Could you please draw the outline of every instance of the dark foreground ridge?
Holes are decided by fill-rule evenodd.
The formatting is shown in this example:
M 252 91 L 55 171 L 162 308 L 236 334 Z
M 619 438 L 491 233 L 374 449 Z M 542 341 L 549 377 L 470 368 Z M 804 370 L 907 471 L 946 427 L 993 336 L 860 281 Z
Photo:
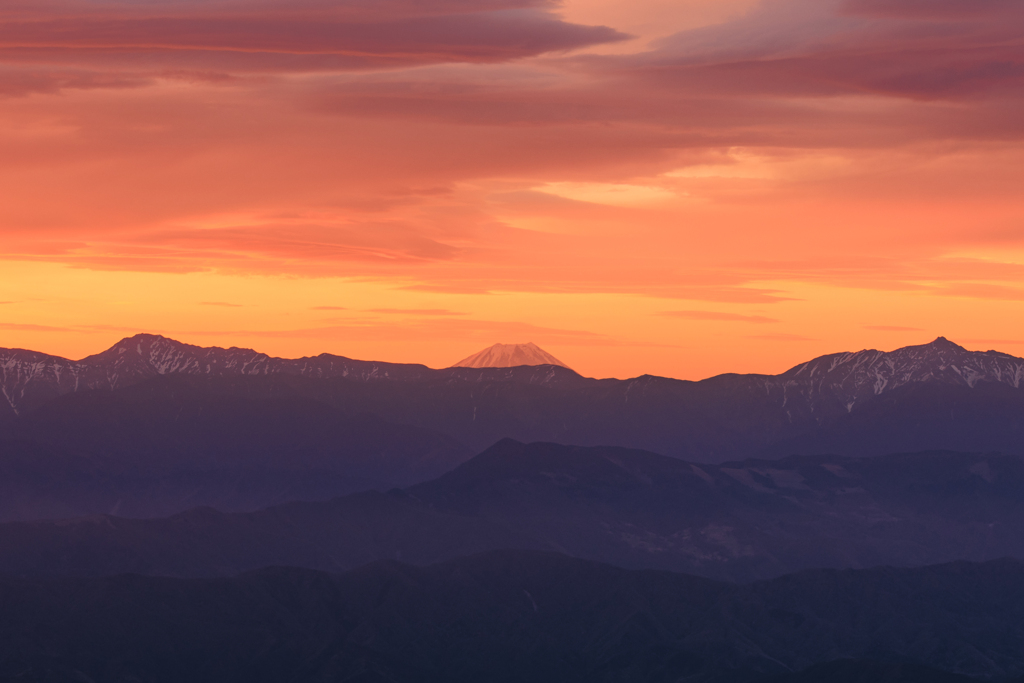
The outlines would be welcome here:
M 97 579 L 1 580 L 0 590 L 0 680 L 38 681 L 266 683 L 320 681 L 438 682 L 529 681 L 560 683 L 705 681 L 804 683 L 855 681 L 963 681 L 958 675 L 1003 682 L 1024 675 L 1024 563 L 1006 560 L 980 564 L 960 563 L 907 570 L 811 571 L 742 587 L 679 574 L 630 571 L 547 553 L 503 551 L 421 568 L 390 562 L 376 563 L 339 576 L 298 569 L 267 569 L 230 579 L 186 580 L 125 576 Z
M 722 465 L 699 465 L 642 451 L 520 443 L 506 439 L 450 473 L 430 482 L 388 493 L 368 492 L 319 503 L 290 503 L 251 513 L 225 513 L 204 507 L 163 519 L 143 520 L 106 516 L 51 522 L 0 523 L 0 574 L 19 576 L 56 575 L 99 576 L 126 572 L 179 577 L 226 576 L 275 564 L 341 572 L 381 558 L 423 565 L 496 548 L 544 549 L 626 567 L 673 570 L 726 580 L 749 581 L 817 567 L 862 568 L 880 565 L 915 566 L 959 560 L 983 561 L 1006 556 L 1024 557 L 1024 459 L 1014 456 L 934 452 L 863 458 L 832 456 L 798 456 L 775 461 L 756 460 Z

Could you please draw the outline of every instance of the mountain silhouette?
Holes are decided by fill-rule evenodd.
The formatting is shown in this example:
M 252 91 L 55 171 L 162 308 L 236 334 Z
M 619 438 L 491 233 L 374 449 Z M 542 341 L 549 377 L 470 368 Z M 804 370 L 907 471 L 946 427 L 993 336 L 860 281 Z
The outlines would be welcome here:
M 556 358 L 531 342 L 524 344 L 496 344 L 456 363 L 451 367 L 469 367 L 473 368 L 494 367 L 504 368 L 508 367 L 550 365 L 568 367 Z
M 182 577 L 228 576 L 273 564 L 340 572 L 377 559 L 398 559 L 415 564 L 427 564 L 480 551 L 506 548 L 544 549 L 626 567 L 680 571 L 723 580 L 753 581 L 813 567 L 864 568 L 880 565 L 915 566 L 958 560 L 984 561 L 1006 556 L 1024 557 L 1024 497 L 1024 460 L 1016 456 L 938 452 L 859 458 L 832 456 L 797 456 L 774 461 L 754 460 L 721 465 L 696 464 L 641 451 L 521 443 L 505 440 L 439 479 L 388 493 L 366 492 L 326 502 L 295 502 L 241 515 L 202 508 L 161 519 L 129 519 L 108 515 L 50 522 L 41 521 L 0 523 L 0 574 L 26 576 L 47 574 L 93 576 L 129 572 Z
M 107 351 L 76 361 L 19 349 L 0 349 L 0 388 L 8 408 L 18 414 L 61 394 L 98 389 L 117 389 L 163 375 L 238 376 L 286 375 L 322 379 L 345 379 L 357 382 L 416 382 L 435 379 L 485 381 L 498 375 L 460 373 L 457 369 L 477 357 L 498 359 L 488 367 L 506 367 L 513 355 L 524 360 L 523 365 L 565 365 L 534 345 L 496 345 L 446 370 L 433 370 L 421 365 L 361 361 L 328 354 L 291 360 L 276 358 L 245 348 L 205 348 L 182 343 L 156 335 L 140 334 L 123 340 Z M 837 411 L 850 412 L 858 402 L 913 383 L 932 382 L 972 388 L 989 382 L 1019 388 L 1024 384 L 1024 360 L 998 351 L 973 352 L 940 337 L 929 344 L 907 347 L 890 352 L 870 350 L 824 356 L 797 366 L 779 375 L 723 375 L 690 384 L 715 386 L 744 384 L 754 391 L 762 391 L 782 401 L 794 417 L 806 411 L 823 416 Z M 647 385 L 657 381 L 680 382 L 645 375 L 631 380 L 589 380 L 583 385 Z
M 391 561 L 375 563 L 341 575 L 275 567 L 224 579 L 183 580 L 126 575 L 91 579 L 0 579 L 0 680 L 178 682 L 377 681 L 391 683 L 505 681 L 573 682 L 674 681 L 753 683 L 803 683 L 861 681 L 952 683 L 964 680 L 1006 680 L 1024 673 L 1024 566 L 1021 562 L 959 563 L 912 569 L 816 570 L 749 585 L 736 585 L 667 572 L 631 571 L 548 553 L 503 550 L 420 568 Z
M 387 490 L 433 479 L 506 437 L 519 441 L 631 448 L 701 463 L 807 455 L 871 456 L 900 452 L 937 451 L 1024 454 L 1024 392 L 1019 384 L 1024 360 L 998 352 L 972 352 L 944 339 L 887 353 L 870 351 L 822 357 L 779 375 L 723 375 L 697 382 L 647 376 L 626 380 L 595 380 L 556 365 L 431 370 L 425 366 L 377 363 L 327 356 L 284 361 L 243 349 L 203 349 L 146 334 L 127 339 L 103 354 L 74 362 L 24 351 L 0 351 L 0 382 L 9 409 L 0 415 L 1 520 L 51 518 L 104 513 L 157 518 L 206 504 L 225 511 L 251 511 L 291 500 L 321 501 L 367 489 Z

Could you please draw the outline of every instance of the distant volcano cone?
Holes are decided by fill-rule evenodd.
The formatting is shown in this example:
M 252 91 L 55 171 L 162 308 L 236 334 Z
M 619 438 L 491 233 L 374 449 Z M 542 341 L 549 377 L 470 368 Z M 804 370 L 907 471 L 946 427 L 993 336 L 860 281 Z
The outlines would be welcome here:
M 555 365 L 568 368 L 565 364 L 533 343 L 525 344 L 496 344 L 457 363 L 453 367 L 469 367 L 473 368 L 530 366 L 545 365 Z

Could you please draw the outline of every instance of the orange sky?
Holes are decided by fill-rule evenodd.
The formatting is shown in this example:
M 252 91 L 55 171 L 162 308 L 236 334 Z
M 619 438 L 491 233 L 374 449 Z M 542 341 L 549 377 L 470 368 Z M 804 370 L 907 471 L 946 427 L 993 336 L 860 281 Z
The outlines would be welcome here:
M 535 342 L 586 375 L 624 377 L 647 373 L 695 379 L 726 371 L 774 373 L 821 353 L 922 343 L 942 334 L 969 347 L 1024 354 L 1024 8 L 1019 0 L 491 0 L 9 0 L 0 6 L 0 342 L 77 358 L 95 352 L 138 330 L 205 345 L 245 345 L 284 357 L 318 353 L 446 366 L 494 342 Z

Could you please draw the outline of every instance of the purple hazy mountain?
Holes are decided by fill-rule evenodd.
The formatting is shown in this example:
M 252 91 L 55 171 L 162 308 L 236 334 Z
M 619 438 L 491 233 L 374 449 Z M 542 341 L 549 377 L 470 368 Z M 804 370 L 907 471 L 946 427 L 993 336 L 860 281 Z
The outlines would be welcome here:
M 533 343 L 523 344 L 496 344 L 458 362 L 451 367 L 486 368 L 505 368 L 523 366 L 553 365 L 568 368 L 565 364 Z
M 298 444 L 325 457 L 349 443 L 363 443 L 363 462 L 388 462 L 373 452 L 397 452 L 377 441 L 395 424 L 413 428 L 401 450 L 416 462 L 426 462 L 412 444 L 446 438 L 444 463 L 457 462 L 505 437 L 525 442 L 544 441 L 585 446 L 607 445 L 641 449 L 700 462 L 806 454 L 870 455 L 928 450 L 1024 452 L 1024 360 L 998 351 L 970 351 L 945 339 L 888 352 L 872 350 L 823 356 L 776 375 L 721 375 L 697 382 L 650 376 L 623 380 L 586 378 L 560 365 L 430 368 L 418 365 L 361 361 L 327 354 L 299 359 L 274 358 L 250 349 L 203 348 L 152 335 L 136 335 L 97 355 L 74 361 L 29 351 L 0 349 L 0 439 L 30 441 L 70 450 L 109 453 L 116 446 L 121 461 L 144 448 L 154 453 L 179 443 L 176 459 L 223 452 L 211 412 L 198 405 L 237 405 L 238 414 L 230 418 L 239 435 L 262 433 L 249 447 L 233 446 L 233 452 L 266 451 L 271 443 L 284 459 Z M 257 400 L 267 413 L 289 416 L 249 427 L 244 403 Z M 414 480 L 398 476 L 400 458 L 382 480 L 394 485 Z M 364 435 L 340 440 L 339 419 Z M 138 441 L 129 448 L 118 425 L 132 425 Z M 187 430 L 173 421 L 180 409 L 195 416 Z M 178 435 L 190 433 L 198 440 L 190 445 Z M 319 415 L 315 430 L 306 422 Z
M 329 354 L 293 359 L 275 358 L 251 349 L 239 348 L 199 347 L 157 335 L 139 334 L 122 340 L 106 351 L 77 361 L 28 350 L 0 348 L 0 415 L 7 407 L 18 415 L 60 395 L 89 390 L 109 390 L 127 387 L 156 377 L 172 375 L 214 377 L 292 376 L 313 379 L 341 379 L 357 382 L 395 381 L 412 382 L 449 377 L 470 381 L 505 378 L 528 383 L 547 383 L 555 379 L 571 379 L 580 377 L 537 347 L 532 348 L 550 360 L 522 365 L 555 365 L 566 369 L 552 374 L 549 368 L 536 372 L 523 368 L 512 375 L 509 367 L 503 366 L 505 374 L 491 372 L 466 374 L 466 369 L 433 370 L 423 365 L 365 361 Z
M 348 378 L 360 381 L 380 379 L 414 379 L 430 371 L 426 366 L 359 361 L 328 354 L 297 359 L 274 358 L 251 349 L 235 348 L 201 347 L 183 343 L 157 335 L 140 334 L 122 340 L 104 352 L 76 361 L 20 349 L 0 349 L 0 393 L 14 412 L 20 413 L 59 395 L 86 390 L 123 388 L 161 375 L 214 376 L 247 376 L 290 375 L 314 378 Z
M 348 570 L 378 559 L 398 558 L 414 564 L 427 564 L 489 549 L 514 548 L 548 550 L 625 567 L 680 571 L 721 580 L 754 581 L 805 569 L 924 565 L 959 560 L 986 561 L 1008 556 L 1024 557 L 1024 459 L 1010 455 L 931 452 L 859 458 L 835 456 L 795 456 L 772 461 L 750 460 L 719 465 L 699 464 L 637 450 L 604 447 L 588 448 L 504 440 L 437 479 L 387 493 L 365 492 L 329 501 L 279 504 L 261 511 L 228 514 L 203 508 L 154 520 L 98 515 L 77 520 L 0 522 L 0 577 L 40 574 L 101 575 L 131 572 L 180 577 L 229 576 L 265 566 L 298 566 L 329 571 Z M 12 502 L 0 497 L 0 512 Z
M 906 347 L 890 352 L 868 350 L 827 355 L 799 365 L 780 375 L 768 378 L 770 384 L 786 389 L 794 388 L 811 396 L 835 398 L 841 402 L 849 412 L 858 401 L 914 383 L 931 382 L 972 387 L 984 382 L 1004 384 L 1020 389 L 1024 383 L 1024 359 L 995 351 L 976 352 L 968 350 L 940 336 L 930 344 Z
M 533 344 L 494 345 L 446 370 L 433 370 L 422 365 L 363 361 L 327 354 L 296 359 L 275 358 L 251 349 L 194 346 L 156 335 L 141 334 L 122 340 L 107 351 L 76 361 L 20 349 L 0 349 L 0 401 L 18 414 L 62 394 L 95 389 L 118 389 L 163 375 L 213 376 L 258 376 L 281 375 L 321 379 L 344 379 L 357 382 L 391 381 L 414 382 L 451 378 L 473 381 L 502 378 L 497 375 L 455 375 L 459 368 L 478 369 L 548 365 L 568 369 L 562 362 Z M 973 388 L 989 382 L 1020 389 L 1024 383 L 1024 359 L 996 351 L 970 351 L 941 337 L 929 344 L 902 348 L 891 352 L 868 350 L 827 355 L 806 362 L 778 375 L 721 375 L 695 384 L 716 385 L 742 383 L 752 390 L 766 395 L 795 418 L 798 413 L 850 412 L 858 402 L 916 383 L 935 383 Z M 649 376 L 620 381 L 634 392 L 654 382 L 695 383 Z M 530 383 L 546 383 L 560 375 L 531 376 Z

